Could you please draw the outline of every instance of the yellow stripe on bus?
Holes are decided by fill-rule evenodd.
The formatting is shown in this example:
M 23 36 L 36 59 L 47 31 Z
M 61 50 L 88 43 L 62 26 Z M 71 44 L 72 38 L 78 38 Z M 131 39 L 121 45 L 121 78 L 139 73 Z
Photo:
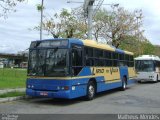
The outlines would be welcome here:
M 87 46 L 88 46 L 101 49 L 112 51 L 116 51 L 114 50 L 116 49 L 106 44 L 102 44 L 95 42 L 97 41 L 91 40 L 82 40 L 84 45 Z

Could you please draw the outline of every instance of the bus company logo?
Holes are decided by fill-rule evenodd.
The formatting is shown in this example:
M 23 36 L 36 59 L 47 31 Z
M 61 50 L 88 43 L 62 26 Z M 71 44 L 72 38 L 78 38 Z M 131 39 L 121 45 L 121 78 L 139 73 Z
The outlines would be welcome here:
M 18 115 L 10 114 L 2 114 L 1 116 L 1 120 L 18 120 Z
M 117 68 L 110 68 L 110 70 L 106 70 L 105 72 L 105 69 L 96 69 L 96 73 L 105 73 L 103 72 L 109 73 L 110 71 L 110 75 L 111 74 L 119 71 L 118 70 Z M 93 72 L 94 74 L 94 70 L 93 68 Z
M 118 69 L 116 68 L 110 68 L 110 73 L 112 74 L 114 72 L 118 72 Z
M 96 69 L 96 73 L 104 73 L 104 69 Z

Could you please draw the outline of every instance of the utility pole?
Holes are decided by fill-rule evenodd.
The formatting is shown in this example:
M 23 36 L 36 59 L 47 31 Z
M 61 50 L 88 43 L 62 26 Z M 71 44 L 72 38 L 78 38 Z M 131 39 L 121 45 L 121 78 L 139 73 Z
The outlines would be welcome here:
M 89 5 L 88 8 L 88 39 L 92 39 L 92 24 L 93 10 L 93 6 Z
M 40 40 L 42 40 L 42 32 L 43 20 L 43 1 L 45 0 L 42 0 L 41 5 L 41 17 L 40 30 Z
M 86 20 L 88 20 L 88 24 L 87 29 L 88 32 L 87 37 L 88 39 L 92 39 L 92 25 L 93 15 L 94 17 L 96 13 L 99 9 L 101 5 L 104 5 L 102 4 L 104 0 L 98 0 L 98 1 L 97 5 L 94 5 L 94 2 L 97 0 L 84 0 L 84 3 L 83 7 L 84 9 L 85 15 L 84 13 L 85 17 L 89 18 Z M 67 3 L 73 3 L 71 2 L 76 3 L 83 3 L 83 2 L 73 1 L 67 1 Z M 118 7 L 119 4 L 103 4 L 106 5 L 112 5 L 116 7 Z M 93 6 L 97 6 L 96 7 L 93 11 Z
M 142 46 L 143 48 L 141 41 L 142 43 L 140 36 L 140 22 L 142 21 L 140 21 L 142 17 L 142 11 L 140 10 L 135 12 L 136 13 L 137 27 L 137 33 L 138 43 L 139 41 L 138 48 L 139 46 L 138 50 L 139 54 L 138 52 L 139 55 L 143 54 L 143 53 L 142 49 L 143 50 Z
M 139 18 L 141 17 L 138 16 L 136 17 L 137 21 L 137 34 L 139 45 L 138 52 L 139 50 L 139 56 L 141 53 L 141 44 L 139 32 Z
M 85 14 L 88 18 L 88 36 L 87 34 L 88 39 L 92 39 L 92 24 L 93 10 L 93 5 L 95 1 L 96 0 L 84 0 L 84 8 Z

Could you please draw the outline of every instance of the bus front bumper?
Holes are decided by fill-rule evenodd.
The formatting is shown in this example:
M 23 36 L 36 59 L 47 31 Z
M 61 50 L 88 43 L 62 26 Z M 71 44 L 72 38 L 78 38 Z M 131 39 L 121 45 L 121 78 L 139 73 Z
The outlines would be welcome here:
M 63 90 L 65 91 L 41 91 L 30 89 L 27 88 L 26 91 L 26 95 L 28 95 L 34 97 L 38 97 L 53 98 L 59 98 L 72 99 L 70 95 L 70 90 L 65 90 L 67 91 Z

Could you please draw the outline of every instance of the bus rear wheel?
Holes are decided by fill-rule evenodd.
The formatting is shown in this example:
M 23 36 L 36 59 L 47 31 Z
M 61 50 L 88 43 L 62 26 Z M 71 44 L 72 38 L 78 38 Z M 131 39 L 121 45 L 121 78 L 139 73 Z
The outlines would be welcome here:
M 125 77 L 123 77 L 122 81 L 122 85 L 121 90 L 124 91 L 126 90 L 127 82 L 127 78 Z
M 89 81 L 87 87 L 87 95 L 86 96 L 87 100 L 93 100 L 93 99 L 95 96 L 96 90 L 95 83 L 93 81 Z

